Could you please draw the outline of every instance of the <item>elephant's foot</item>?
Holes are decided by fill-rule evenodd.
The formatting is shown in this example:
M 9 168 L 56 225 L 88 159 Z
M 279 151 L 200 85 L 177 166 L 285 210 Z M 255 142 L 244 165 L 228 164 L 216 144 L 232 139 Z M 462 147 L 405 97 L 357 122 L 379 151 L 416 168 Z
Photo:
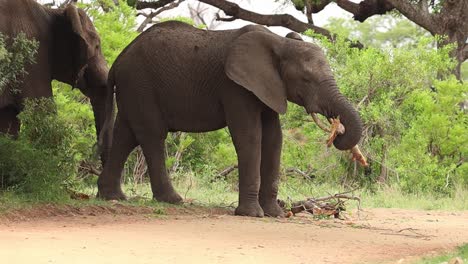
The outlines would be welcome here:
M 160 193 L 155 193 L 153 194 L 153 198 L 158 201 L 163 202 L 174 204 L 178 204 L 182 202 L 183 200 L 181 196 L 176 192 L 173 190 L 169 191 Z
M 262 205 L 261 205 L 264 212 L 265 216 L 274 217 L 285 217 L 285 213 L 281 207 L 279 205 L 276 200 L 266 203 L 262 203 Z
M 256 217 L 262 217 L 264 216 L 264 212 L 262 208 L 259 204 L 258 202 L 254 203 L 240 203 L 240 204 L 235 210 L 235 215 L 245 216 Z
M 119 187 L 117 190 L 101 190 L 103 189 L 98 190 L 98 192 L 96 196 L 97 198 L 107 200 L 126 200 L 126 196 L 125 195 Z
M 126 200 L 126 197 L 122 190 L 120 185 L 120 181 L 107 181 L 101 176 L 99 178 L 97 183 L 98 187 L 98 192 L 96 196 L 97 198 L 107 200 Z

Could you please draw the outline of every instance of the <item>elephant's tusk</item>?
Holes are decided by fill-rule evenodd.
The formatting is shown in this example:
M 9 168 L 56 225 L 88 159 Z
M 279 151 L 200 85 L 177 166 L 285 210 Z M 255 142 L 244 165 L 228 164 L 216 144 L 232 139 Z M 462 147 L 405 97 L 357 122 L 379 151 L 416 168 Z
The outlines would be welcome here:
M 317 116 L 316 113 L 311 113 L 311 115 L 314 121 L 318 126 L 320 128 L 326 132 L 331 132 L 331 130 L 320 121 Z
M 366 158 L 364 157 L 359 148 L 358 145 L 355 145 L 351 150 L 352 155 L 352 159 L 353 161 L 357 160 L 362 166 L 367 167 L 368 165 Z

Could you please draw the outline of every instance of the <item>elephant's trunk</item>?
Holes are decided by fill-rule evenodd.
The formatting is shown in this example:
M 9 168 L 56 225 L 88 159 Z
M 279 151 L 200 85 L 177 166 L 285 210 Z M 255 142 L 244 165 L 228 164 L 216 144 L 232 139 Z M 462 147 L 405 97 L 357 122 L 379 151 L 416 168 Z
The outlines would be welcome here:
M 91 103 L 94 114 L 96 132 L 96 136 L 99 142 L 99 140 L 100 134 L 103 128 L 106 117 L 106 110 L 105 97 L 98 97 L 96 98 L 91 98 Z M 108 154 L 107 148 L 111 147 L 109 146 L 102 146 L 103 151 L 99 154 L 101 154 L 101 160 L 103 164 L 104 164 L 107 158 L 107 152 Z
M 361 137 L 362 131 L 362 122 L 358 113 L 348 100 L 340 93 L 334 80 L 324 88 L 323 94 L 327 94 L 324 99 L 320 105 L 321 113 L 328 118 L 335 118 L 339 117 L 341 123 L 344 127 L 346 131 L 342 134 L 339 134 L 333 142 L 333 145 L 340 150 L 348 150 L 357 145 Z

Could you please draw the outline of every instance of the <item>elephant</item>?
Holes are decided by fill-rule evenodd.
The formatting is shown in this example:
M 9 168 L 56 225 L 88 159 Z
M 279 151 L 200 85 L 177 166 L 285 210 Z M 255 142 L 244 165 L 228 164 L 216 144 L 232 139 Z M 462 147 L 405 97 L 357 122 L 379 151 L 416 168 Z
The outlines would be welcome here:
M 178 204 L 182 199 L 174 189 L 165 167 L 165 140 L 168 132 L 182 131 L 187 132 L 206 132 L 228 127 L 237 154 L 239 175 L 239 199 L 235 214 L 256 217 L 270 216 L 279 217 L 285 215 L 277 202 L 282 135 L 279 115 L 287 111 L 287 101 L 303 106 L 307 113 L 318 113 L 330 118 L 339 116 L 347 132 L 336 137 L 333 143 L 336 148 L 343 150 L 351 149 L 361 139 L 362 125 L 360 117 L 349 101 L 340 93 L 325 55 L 319 46 L 303 41 L 296 33 L 284 38 L 259 25 L 249 25 L 238 29 L 215 31 L 198 29 L 182 22 L 168 21 L 154 25 L 140 35 L 124 49 L 110 69 L 108 83 L 108 96 L 114 88 L 118 112 L 113 123 L 113 101 L 110 95 L 106 103 L 106 119 L 103 131 L 113 129 L 109 158 L 98 179 L 98 198 L 115 200 L 126 198 L 121 188 L 121 172 L 130 152 L 140 144 L 148 165 L 150 181 L 154 200 Z
M 54 79 L 71 85 L 78 88 L 85 95 L 89 97 L 94 114 L 97 135 L 99 135 L 105 116 L 105 104 L 107 96 L 107 84 L 108 68 L 100 46 L 100 39 L 90 19 L 83 10 L 78 8 L 71 4 L 64 8 L 54 9 L 45 7 L 32 0 L 0 0 L 0 32 L 10 38 L 15 38 L 19 33 L 24 33 L 28 39 L 35 39 L 39 44 L 34 64 L 24 66 L 27 74 L 22 77 L 21 83 L 14 87 L 18 92 L 12 92 L 11 87 L 6 87 L 0 97 L 0 133 L 7 133 L 14 136 L 18 135 L 20 128 L 20 122 L 17 116 L 21 111 L 25 99 L 29 98 L 52 97 L 51 81 Z

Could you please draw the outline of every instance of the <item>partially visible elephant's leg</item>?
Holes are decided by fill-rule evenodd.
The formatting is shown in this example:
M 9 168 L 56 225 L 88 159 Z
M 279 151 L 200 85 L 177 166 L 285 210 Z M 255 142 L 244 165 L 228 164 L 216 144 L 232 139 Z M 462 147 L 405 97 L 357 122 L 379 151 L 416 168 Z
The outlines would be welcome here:
M 7 134 L 11 135 L 16 138 L 18 135 L 20 127 L 20 122 L 18 118 L 17 119 L 18 112 L 15 108 L 11 107 L 8 107 L 0 109 L 0 133 Z
M 282 132 L 278 114 L 272 110 L 270 110 L 262 113 L 262 139 L 261 162 L 261 182 L 259 196 L 259 202 L 264 211 L 265 215 L 273 217 L 284 216 L 284 212 L 277 203 L 277 198 L 279 178 L 279 170 L 282 142 Z
M 163 202 L 173 203 L 174 204 L 182 202 L 182 198 L 174 189 L 171 180 L 168 175 L 165 163 L 165 137 L 161 138 L 156 135 L 151 133 L 146 133 L 149 137 L 144 140 L 141 144 L 142 149 L 147 163 L 150 177 L 150 181 L 154 199 Z
M 137 142 L 133 133 L 127 122 L 117 113 L 113 134 L 113 142 L 108 159 L 104 166 L 104 168 L 98 180 L 98 197 L 109 200 L 120 199 L 127 199 L 121 189 L 121 178 L 124 165 L 131 151 L 137 146 Z
M 227 114 L 227 122 L 238 157 L 239 179 L 239 204 L 235 211 L 235 215 L 241 215 L 257 217 L 263 217 L 264 213 L 259 203 L 258 198 L 260 183 L 261 140 L 261 130 L 262 132 L 260 112 L 250 112 L 243 109 L 237 109 L 237 113 L 231 115 Z M 247 113 L 241 113 L 245 111 Z

